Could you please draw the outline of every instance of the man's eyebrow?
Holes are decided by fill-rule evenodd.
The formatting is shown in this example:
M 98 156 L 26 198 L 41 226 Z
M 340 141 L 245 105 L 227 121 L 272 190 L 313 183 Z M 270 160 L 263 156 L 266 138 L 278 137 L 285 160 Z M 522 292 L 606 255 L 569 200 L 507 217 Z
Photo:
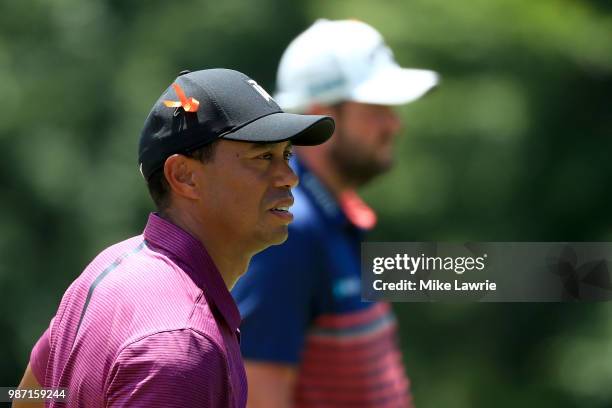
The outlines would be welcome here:
M 283 142 L 277 142 L 275 143 L 253 143 L 249 150 L 263 150 L 272 148 L 276 145 L 280 143 L 285 143 Z M 285 148 L 285 150 L 291 150 L 293 146 L 290 140 L 289 142 Z

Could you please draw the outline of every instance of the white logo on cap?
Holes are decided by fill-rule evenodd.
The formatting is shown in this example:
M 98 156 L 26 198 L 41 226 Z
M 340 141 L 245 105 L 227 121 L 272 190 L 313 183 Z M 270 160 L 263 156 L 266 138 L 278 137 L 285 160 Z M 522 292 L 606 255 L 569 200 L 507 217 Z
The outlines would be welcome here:
M 139 168 L 140 174 L 141 172 L 142 177 L 146 179 L 145 175 L 144 177 L 143 169 L 143 165 L 144 164 L 140 163 Z
M 247 82 L 268 102 L 273 99 L 256 81 L 252 80 L 248 80 Z

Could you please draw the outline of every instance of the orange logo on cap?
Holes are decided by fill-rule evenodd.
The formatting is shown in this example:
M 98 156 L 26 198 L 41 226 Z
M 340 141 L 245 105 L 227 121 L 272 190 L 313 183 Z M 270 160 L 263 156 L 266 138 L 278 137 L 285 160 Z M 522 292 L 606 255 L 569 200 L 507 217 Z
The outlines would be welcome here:
M 183 90 L 177 83 L 173 83 L 172 86 L 176 93 L 180 101 L 175 101 L 163 100 L 165 106 L 170 107 L 181 107 L 187 112 L 196 112 L 199 107 L 199 101 L 192 97 L 187 98 Z

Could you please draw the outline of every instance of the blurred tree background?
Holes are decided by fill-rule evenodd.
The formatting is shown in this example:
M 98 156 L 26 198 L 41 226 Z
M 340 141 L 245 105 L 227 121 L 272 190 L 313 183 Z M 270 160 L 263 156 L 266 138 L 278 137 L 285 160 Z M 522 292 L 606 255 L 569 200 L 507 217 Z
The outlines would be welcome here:
M 365 197 L 379 213 L 380 223 L 370 240 L 405 241 L 612 241 L 612 162 L 607 158 L 612 150 L 612 3 L 608 0 L 523 0 L 301 1 L 263 0 L 256 2 L 237 1 L 34 0 L 3 2 L 0 18 L 0 135 L 2 199 L 0 205 L 0 386 L 16 385 L 28 360 L 30 349 L 53 315 L 65 289 L 99 251 L 112 243 L 140 233 L 152 207 L 136 165 L 138 133 L 153 102 L 181 69 L 225 67 L 241 70 L 272 91 L 278 59 L 288 42 L 317 18 L 359 18 L 382 31 L 401 65 L 434 69 L 443 75 L 441 87 L 423 100 L 399 109 L 406 127 L 398 144 L 397 167 L 364 191 Z M 612 305 L 604 304 L 395 304 L 402 328 L 401 342 L 418 407 L 612 407 Z

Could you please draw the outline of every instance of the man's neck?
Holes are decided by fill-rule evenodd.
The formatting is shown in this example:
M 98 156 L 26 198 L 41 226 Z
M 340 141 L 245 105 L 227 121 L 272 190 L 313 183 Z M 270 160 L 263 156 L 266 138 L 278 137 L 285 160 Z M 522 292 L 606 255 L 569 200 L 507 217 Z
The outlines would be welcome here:
M 206 226 L 204 222 L 192 216 L 189 212 L 177 210 L 175 211 L 169 210 L 159 215 L 186 231 L 194 237 L 198 239 L 212 259 L 228 289 L 231 290 L 238 278 L 246 272 L 252 255 L 238 249 L 236 245 L 228 245 L 227 241 L 219 238 L 220 236 Z

